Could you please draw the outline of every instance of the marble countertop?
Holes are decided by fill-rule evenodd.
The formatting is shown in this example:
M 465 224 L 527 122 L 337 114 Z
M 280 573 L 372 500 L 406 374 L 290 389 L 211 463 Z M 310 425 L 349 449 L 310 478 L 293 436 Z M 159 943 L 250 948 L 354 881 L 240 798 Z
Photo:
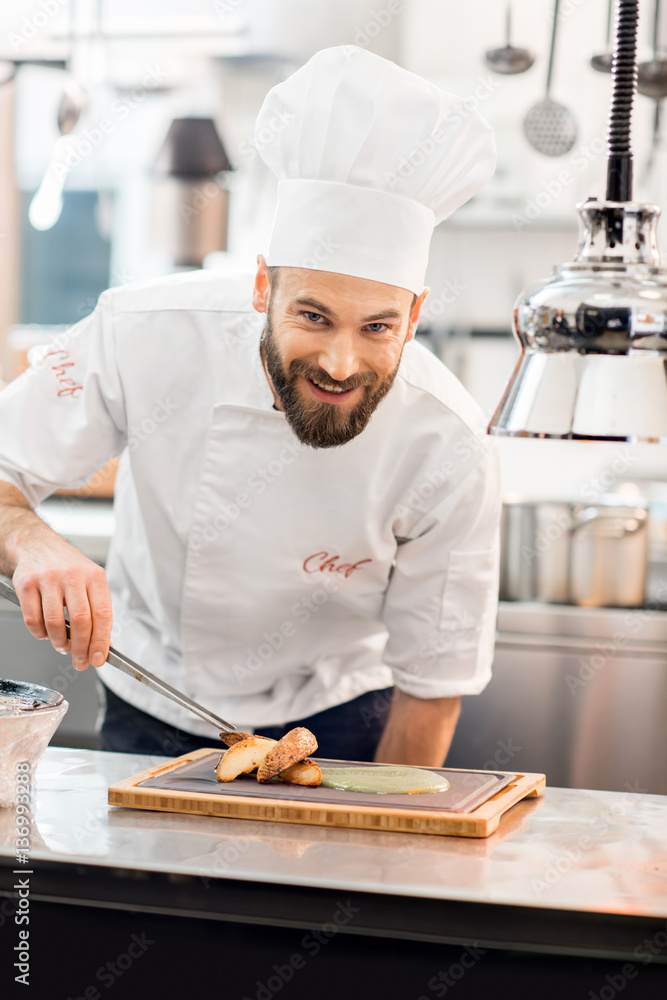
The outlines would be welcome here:
M 165 759 L 49 747 L 37 771 L 30 857 L 33 869 L 39 870 L 39 861 L 201 877 L 205 883 L 213 879 L 363 892 L 405 897 L 644 917 L 667 917 L 667 797 L 643 794 L 640 789 L 610 792 L 548 788 L 543 798 L 523 801 L 508 813 L 497 832 L 485 840 L 311 827 L 294 824 L 203 817 L 108 807 L 107 787 Z M 0 860 L 14 865 L 15 811 L 1 810 L 0 815 Z

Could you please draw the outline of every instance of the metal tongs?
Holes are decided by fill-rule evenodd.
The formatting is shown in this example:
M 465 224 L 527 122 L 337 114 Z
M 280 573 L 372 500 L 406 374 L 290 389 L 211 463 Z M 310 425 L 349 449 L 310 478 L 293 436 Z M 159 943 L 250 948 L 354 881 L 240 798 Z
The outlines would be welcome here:
M 166 697 L 210 724 L 220 732 L 236 732 L 236 727 L 222 719 L 181 692 L 134 662 L 110 646 L 106 662 L 153 690 Z M 20 607 L 20 600 L 14 588 L 9 584 L 0 579 L 0 595 Z M 66 621 L 66 628 L 68 639 L 70 636 L 70 626 Z

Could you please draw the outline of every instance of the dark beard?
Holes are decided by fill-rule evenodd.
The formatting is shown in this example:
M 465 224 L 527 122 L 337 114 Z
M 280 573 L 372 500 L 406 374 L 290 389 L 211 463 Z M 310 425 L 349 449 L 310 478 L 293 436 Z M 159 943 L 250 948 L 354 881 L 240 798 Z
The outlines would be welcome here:
M 335 384 L 345 390 L 360 386 L 364 387 L 362 398 L 350 411 L 337 404 L 322 402 L 315 399 L 306 400 L 298 387 L 298 376 L 303 376 L 326 383 L 335 382 L 324 370 L 301 359 L 295 359 L 286 371 L 275 337 L 269 312 L 262 338 L 262 344 L 266 366 L 288 422 L 301 443 L 316 448 L 327 448 L 340 446 L 350 441 L 365 429 L 373 413 L 394 382 L 400 361 L 391 373 L 381 378 L 371 372 L 357 374 Z

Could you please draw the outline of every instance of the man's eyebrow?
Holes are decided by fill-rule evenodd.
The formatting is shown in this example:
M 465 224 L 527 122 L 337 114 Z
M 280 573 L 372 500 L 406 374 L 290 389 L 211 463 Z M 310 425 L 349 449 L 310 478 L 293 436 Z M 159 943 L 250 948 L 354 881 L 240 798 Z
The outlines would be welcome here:
M 314 299 L 304 297 L 300 297 L 294 300 L 295 304 L 307 307 L 318 313 L 335 318 L 333 311 L 323 304 Z M 402 319 L 402 313 L 396 309 L 388 309 L 378 313 L 367 317 L 362 320 L 363 325 L 387 319 Z
M 389 309 L 368 317 L 363 320 L 363 323 L 368 323 L 377 322 L 384 319 L 402 319 L 402 313 L 395 309 Z
M 336 316 L 335 315 L 332 310 L 322 303 L 318 302 L 317 300 L 304 297 L 300 297 L 294 300 L 295 304 L 307 307 L 318 313 L 332 317 Z

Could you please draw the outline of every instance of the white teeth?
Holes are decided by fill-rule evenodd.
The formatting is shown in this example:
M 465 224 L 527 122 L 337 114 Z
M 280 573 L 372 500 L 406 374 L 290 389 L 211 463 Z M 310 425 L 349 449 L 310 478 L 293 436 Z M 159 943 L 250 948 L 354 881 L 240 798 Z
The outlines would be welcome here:
M 339 393 L 347 391 L 337 387 L 324 385 L 320 383 L 315 380 L 311 379 L 315 385 L 327 392 Z

